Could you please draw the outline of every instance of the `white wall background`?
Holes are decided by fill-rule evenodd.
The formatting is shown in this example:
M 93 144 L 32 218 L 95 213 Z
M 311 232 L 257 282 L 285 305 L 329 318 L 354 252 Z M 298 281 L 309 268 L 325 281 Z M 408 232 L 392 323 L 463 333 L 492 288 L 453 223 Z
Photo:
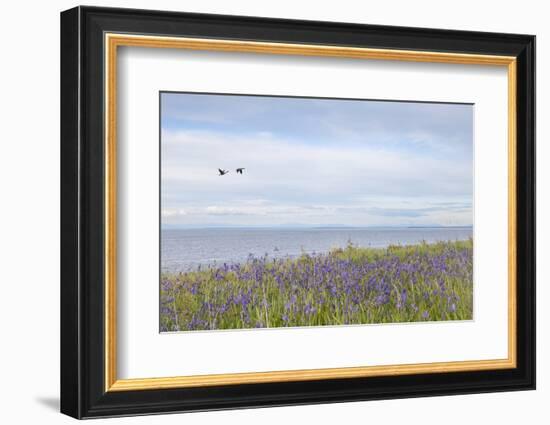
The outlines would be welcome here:
M 1 40 L 0 91 L 1 118 L 0 133 L 0 185 L 2 197 L 0 212 L 0 347 L 0 418 L 3 423 L 69 423 L 72 419 L 58 414 L 59 370 L 59 72 L 59 12 L 78 4 L 70 1 L 57 0 L 48 2 L 10 2 L 3 5 L 0 21 Z M 550 126 L 544 117 L 549 116 L 550 34 L 544 2 L 532 0 L 512 1 L 503 0 L 446 2 L 426 0 L 381 2 L 280 0 L 267 2 L 250 0 L 213 0 L 99 1 L 95 5 L 145 8 L 351 22 L 488 31 L 528 33 L 537 35 L 538 88 L 537 92 L 538 128 L 538 390 L 534 392 L 507 393 L 293 407 L 117 419 L 108 423 L 141 424 L 145 423 L 236 424 L 316 422 L 329 424 L 350 421 L 418 424 L 519 423 L 547 423 L 550 418 L 546 403 L 550 398 L 550 314 L 545 307 L 550 296 L 548 287 L 550 247 L 543 242 L 550 236 L 550 223 L 543 218 L 550 216 L 550 193 L 545 187 L 550 181 L 550 167 L 543 167 L 550 159 L 550 147 L 545 142 L 550 135 Z

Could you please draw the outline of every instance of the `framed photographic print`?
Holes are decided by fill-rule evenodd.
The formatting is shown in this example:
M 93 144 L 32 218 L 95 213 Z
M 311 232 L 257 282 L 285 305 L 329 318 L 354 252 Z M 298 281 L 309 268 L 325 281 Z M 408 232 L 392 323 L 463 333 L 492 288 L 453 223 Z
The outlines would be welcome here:
M 79 7 L 61 13 L 61 191 L 62 195 L 61 362 L 61 412 L 79 418 L 533 389 L 535 385 L 535 110 L 535 36 L 105 8 Z

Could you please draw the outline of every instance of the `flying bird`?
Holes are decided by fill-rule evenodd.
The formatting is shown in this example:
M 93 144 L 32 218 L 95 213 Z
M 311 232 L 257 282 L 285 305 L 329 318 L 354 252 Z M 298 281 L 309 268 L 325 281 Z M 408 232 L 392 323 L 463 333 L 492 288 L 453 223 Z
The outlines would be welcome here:
M 219 168 L 218 170 L 219 172 L 219 176 L 222 176 L 230 172 L 227 170 L 223 170 Z
M 236 171 L 236 173 L 241 174 L 243 174 L 243 170 L 246 168 L 237 168 Z

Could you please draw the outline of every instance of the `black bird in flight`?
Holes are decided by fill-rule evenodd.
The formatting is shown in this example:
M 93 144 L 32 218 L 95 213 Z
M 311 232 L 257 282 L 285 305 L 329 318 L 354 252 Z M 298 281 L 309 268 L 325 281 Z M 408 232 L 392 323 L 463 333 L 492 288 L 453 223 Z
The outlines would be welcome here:
M 219 172 L 219 176 L 222 176 L 230 172 L 227 170 L 223 170 L 219 168 L 218 170 Z
M 236 171 L 236 173 L 241 174 L 243 174 L 243 170 L 246 168 L 237 168 Z

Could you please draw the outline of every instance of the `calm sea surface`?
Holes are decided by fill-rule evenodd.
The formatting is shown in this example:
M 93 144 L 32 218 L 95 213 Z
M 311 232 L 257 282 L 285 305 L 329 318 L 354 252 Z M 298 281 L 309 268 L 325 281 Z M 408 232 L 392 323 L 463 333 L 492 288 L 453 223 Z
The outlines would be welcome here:
M 285 228 L 221 228 L 199 229 L 164 229 L 161 233 L 161 271 L 177 272 L 195 269 L 200 265 L 210 265 L 245 261 L 249 255 L 260 256 L 266 254 L 272 258 L 296 257 L 303 253 L 322 253 L 337 247 L 345 247 L 350 240 L 355 246 L 368 247 L 385 247 L 391 244 L 411 244 L 423 241 L 429 242 L 467 239 L 472 236 L 472 228 L 465 228 Z

